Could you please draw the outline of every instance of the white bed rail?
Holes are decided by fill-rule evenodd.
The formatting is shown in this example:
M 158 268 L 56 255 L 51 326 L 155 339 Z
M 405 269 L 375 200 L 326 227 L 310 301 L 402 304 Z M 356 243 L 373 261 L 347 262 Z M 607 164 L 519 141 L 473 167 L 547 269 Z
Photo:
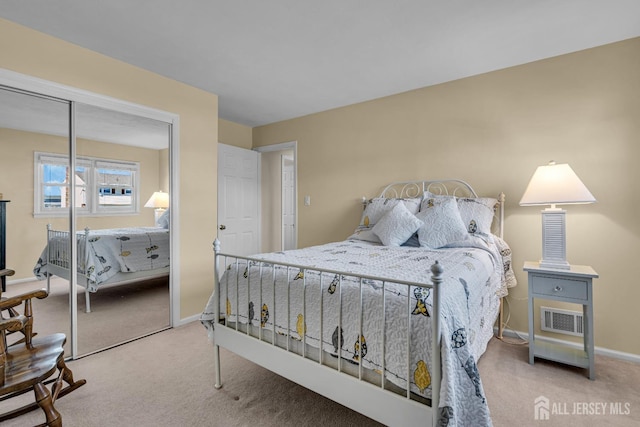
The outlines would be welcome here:
M 69 272 L 70 266 L 69 254 L 70 250 L 70 231 L 54 230 L 50 224 L 47 224 L 47 263 L 53 267 L 52 271 L 57 271 L 59 276 L 70 280 L 70 276 Z M 86 227 L 83 233 L 77 233 L 77 250 L 79 255 L 77 258 L 77 273 L 81 276 L 86 276 L 86 266 L 88 245 L 87 244 L 90 229 Z M 85 286 L 85 310 L 87 313 L 91 312 L 90 299 L 90 291 Z M 47 292 L 50 293 L 51 287 L 50 279 L 52 275 L 50 272 L 47 276 Z
M 69 259 L 68 255 L 70 242 L 69 237 L 69 231 L 55 230 L 52 228 L 51 224 L 47 224 L 47 262 L 60 268 L 69 269 Z M 78 238 L 77 249 L 79 254 L 86 255 L 87 245 L 87 241 L 89 233 L 89 228 L 85 228 L 84 232 L 77 234 Z M 86 256 L 79 256 L 77 266 L 78 273 L 82 274 L 86 274 Z
M 213 244 L 215 255 L 214 325 L 213 338 L 214 344 L 215 388 L 222 388 L 219 346 L 224 347 L 258 364 L 346 406 L 388 425 L 437 425 L 441 375 L 440 348 L 439 286 L 442 281 L 442 266 L 437 262 L 431 266 L 431 283 L 421 283 L 327 269 L 222 253 L 217 238 Z M 260 323 L 253 328 L 248 320 L 244 326 L 239 320 L 240 308 L 239 288 L 245 283 L 240 281 L 240 275 L 246 275 L 246 301 L 250 301 L 251 284 L 259 283 L 258 312 L 262 306 L 265 271 L 272 269 L 274 302 L 276 293 L 275 286 L 276 267 L 286 269 L 288 279 L 290 270 L 296 273 L 302 272 L 302 317 L 307 320 L 306 293 L 307 272 L 319 273 L 320 289 L 325 289 L 324 276 L 328 285 L 333 278 L 339 280 L 338 287 L 342 293 L 342 279 L 347 278 L 360 286 L 359 337 L 363 337 L 363 282 L 374 281 L 382 286 L 382 328 L 381 335 L 383 353 L 378 385 L 363 378 L 363 346 L 358 347 L 357 373 L 346 372 L 345 368 L 354 369 L 354 363 L 345 362 L 338 350 L 337 368 L 326 363 L 322 351 L 324 336 L 322 290 L 320 294 L 320 351 L 312 356 L 307 352 L 306 327 L 300 338 L 294 338 L 298 345 L 294 351 L 290 346 L 296 326 L 291 324 L 291 309 L 290 292 L 293 285 L 287 279 L 287 333 L 277 332 L 274 320 L 270 331 Z M 411 362 L 411 313 L 415 305 L 411 300 L 411 292 L 407 292 L 406 388 L 401 395 L 388 389 L 385 379 L 385 360 L 384 354 L 386 335 L 385 287 L 389 284 L 430 289 L 432 294 L 432 313 L 431 318 L 433 330 L 431 348 L 431 406 L 412 398 L 411 383 L 413 376 Z M 236 290 L 225 289 L 221 280 L 226 269 L 234 265 L 236 270 L 227 273 L 236 275 Z M 226 321 L 220 312 L 221 299 L 226 296 L 227 310 L 237 313 L 235 322 Z M 340 294 L 338 328 L 342 329 L 342 294 Z M 229 292 L 236 292 L 235 307 L 229 307 Z M 286 344 L 277 343 L 278 339 L 286 339 Z M 271 314 L 275 320 L 275 303 Z M 341 335 L 337 339 L 342 347 Z M 239 272 L 246 265 L 244 273 Z

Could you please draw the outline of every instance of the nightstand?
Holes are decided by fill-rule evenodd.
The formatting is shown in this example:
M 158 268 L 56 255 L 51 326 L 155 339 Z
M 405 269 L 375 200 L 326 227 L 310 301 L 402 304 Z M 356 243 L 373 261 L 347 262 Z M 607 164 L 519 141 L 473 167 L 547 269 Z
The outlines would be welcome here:
M 534 365 L 534 358 L 538 357 L 588 369 L 588 379 L 595 380 L 594 363 L 593 301 L 592 278 L 598 278 L 598 274 L 590 266 L 571 265 L 569 270 L 541 268 L 538 262 L 525 262 L 524 271 L 528 272 L 528 303 L 529 311 L 528 315 L 529 337 L 529 363 Z M 534 298 L 561 301 L 583 305 L 583 327 L 584 349 L 579 349 L 556 343 L 536 341 L 534 333 Z

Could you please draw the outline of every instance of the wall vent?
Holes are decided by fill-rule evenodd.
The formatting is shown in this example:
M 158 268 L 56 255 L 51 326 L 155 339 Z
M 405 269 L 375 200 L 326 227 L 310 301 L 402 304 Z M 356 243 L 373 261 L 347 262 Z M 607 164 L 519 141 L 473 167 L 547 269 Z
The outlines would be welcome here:
M 564 310 L 547 307 L 540 307 L 541 311 L 541 330 L 577 336 L 583 336 L 583 312 Z

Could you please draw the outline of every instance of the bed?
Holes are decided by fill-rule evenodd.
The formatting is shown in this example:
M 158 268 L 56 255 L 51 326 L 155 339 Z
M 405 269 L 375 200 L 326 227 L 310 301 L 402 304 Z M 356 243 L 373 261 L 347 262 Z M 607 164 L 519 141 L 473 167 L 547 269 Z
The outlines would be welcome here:
M 86 312 L 91 312 L 90 293 L 94 293 L 104 286 L 117 284 L 121 285 L 149 279 L 169 276 L 170 255 L 169 230 L 161 227 L 137 227 L 135 228 L 122 228 L 78 231 L 76 235 L 78 259 L 77 266 L 77 283 L 85 288 Z M 47 280 L 47 290 L 50 291 L 50 279 L 53 275 L 69 280 L 69 231 L 55 230 L 47 224 L 47 243 L 36 263 L 33 271 L 38 280 Z
M 219 347 L 223 347 L 346 406 L 387 425 L 491 425 L 491 418 L 476 364 L 494 333 L 494 323 L 501 315 L 501 300 L 516 283 L 511 266 L 511 251 L 502 238 L 503 198 L 480 198 L 466 182 L 455 180 L 394 183 L 385 188 L 380 196 L 367 202 L 358 228 L 347 240 L 302 249 L 244 257 L 221 253 L 220 241 L 215 241 L 215 288 L 200 318 L 214 344 L 215 388 L 221 387 Z

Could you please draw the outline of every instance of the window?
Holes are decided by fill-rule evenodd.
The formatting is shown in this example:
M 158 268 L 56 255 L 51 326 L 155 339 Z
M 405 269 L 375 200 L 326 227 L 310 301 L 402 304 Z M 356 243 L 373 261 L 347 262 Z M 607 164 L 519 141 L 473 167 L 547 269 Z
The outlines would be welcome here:
M 77 157 L 74 177 L 75 183 L 75 204 L 78 215 L 107 215 L 130 214 L 139 212 L 139 199 L 138 195 L 139 179 L 139 163 L 84 157 Z M 69 160 L 67 156 L 56 154 L 36 152 L 34 158 L 34 180 L 35 184 L 34 195 L 34 216 L 64 215 L 68 211 L 70 199 L 70 183 Z

